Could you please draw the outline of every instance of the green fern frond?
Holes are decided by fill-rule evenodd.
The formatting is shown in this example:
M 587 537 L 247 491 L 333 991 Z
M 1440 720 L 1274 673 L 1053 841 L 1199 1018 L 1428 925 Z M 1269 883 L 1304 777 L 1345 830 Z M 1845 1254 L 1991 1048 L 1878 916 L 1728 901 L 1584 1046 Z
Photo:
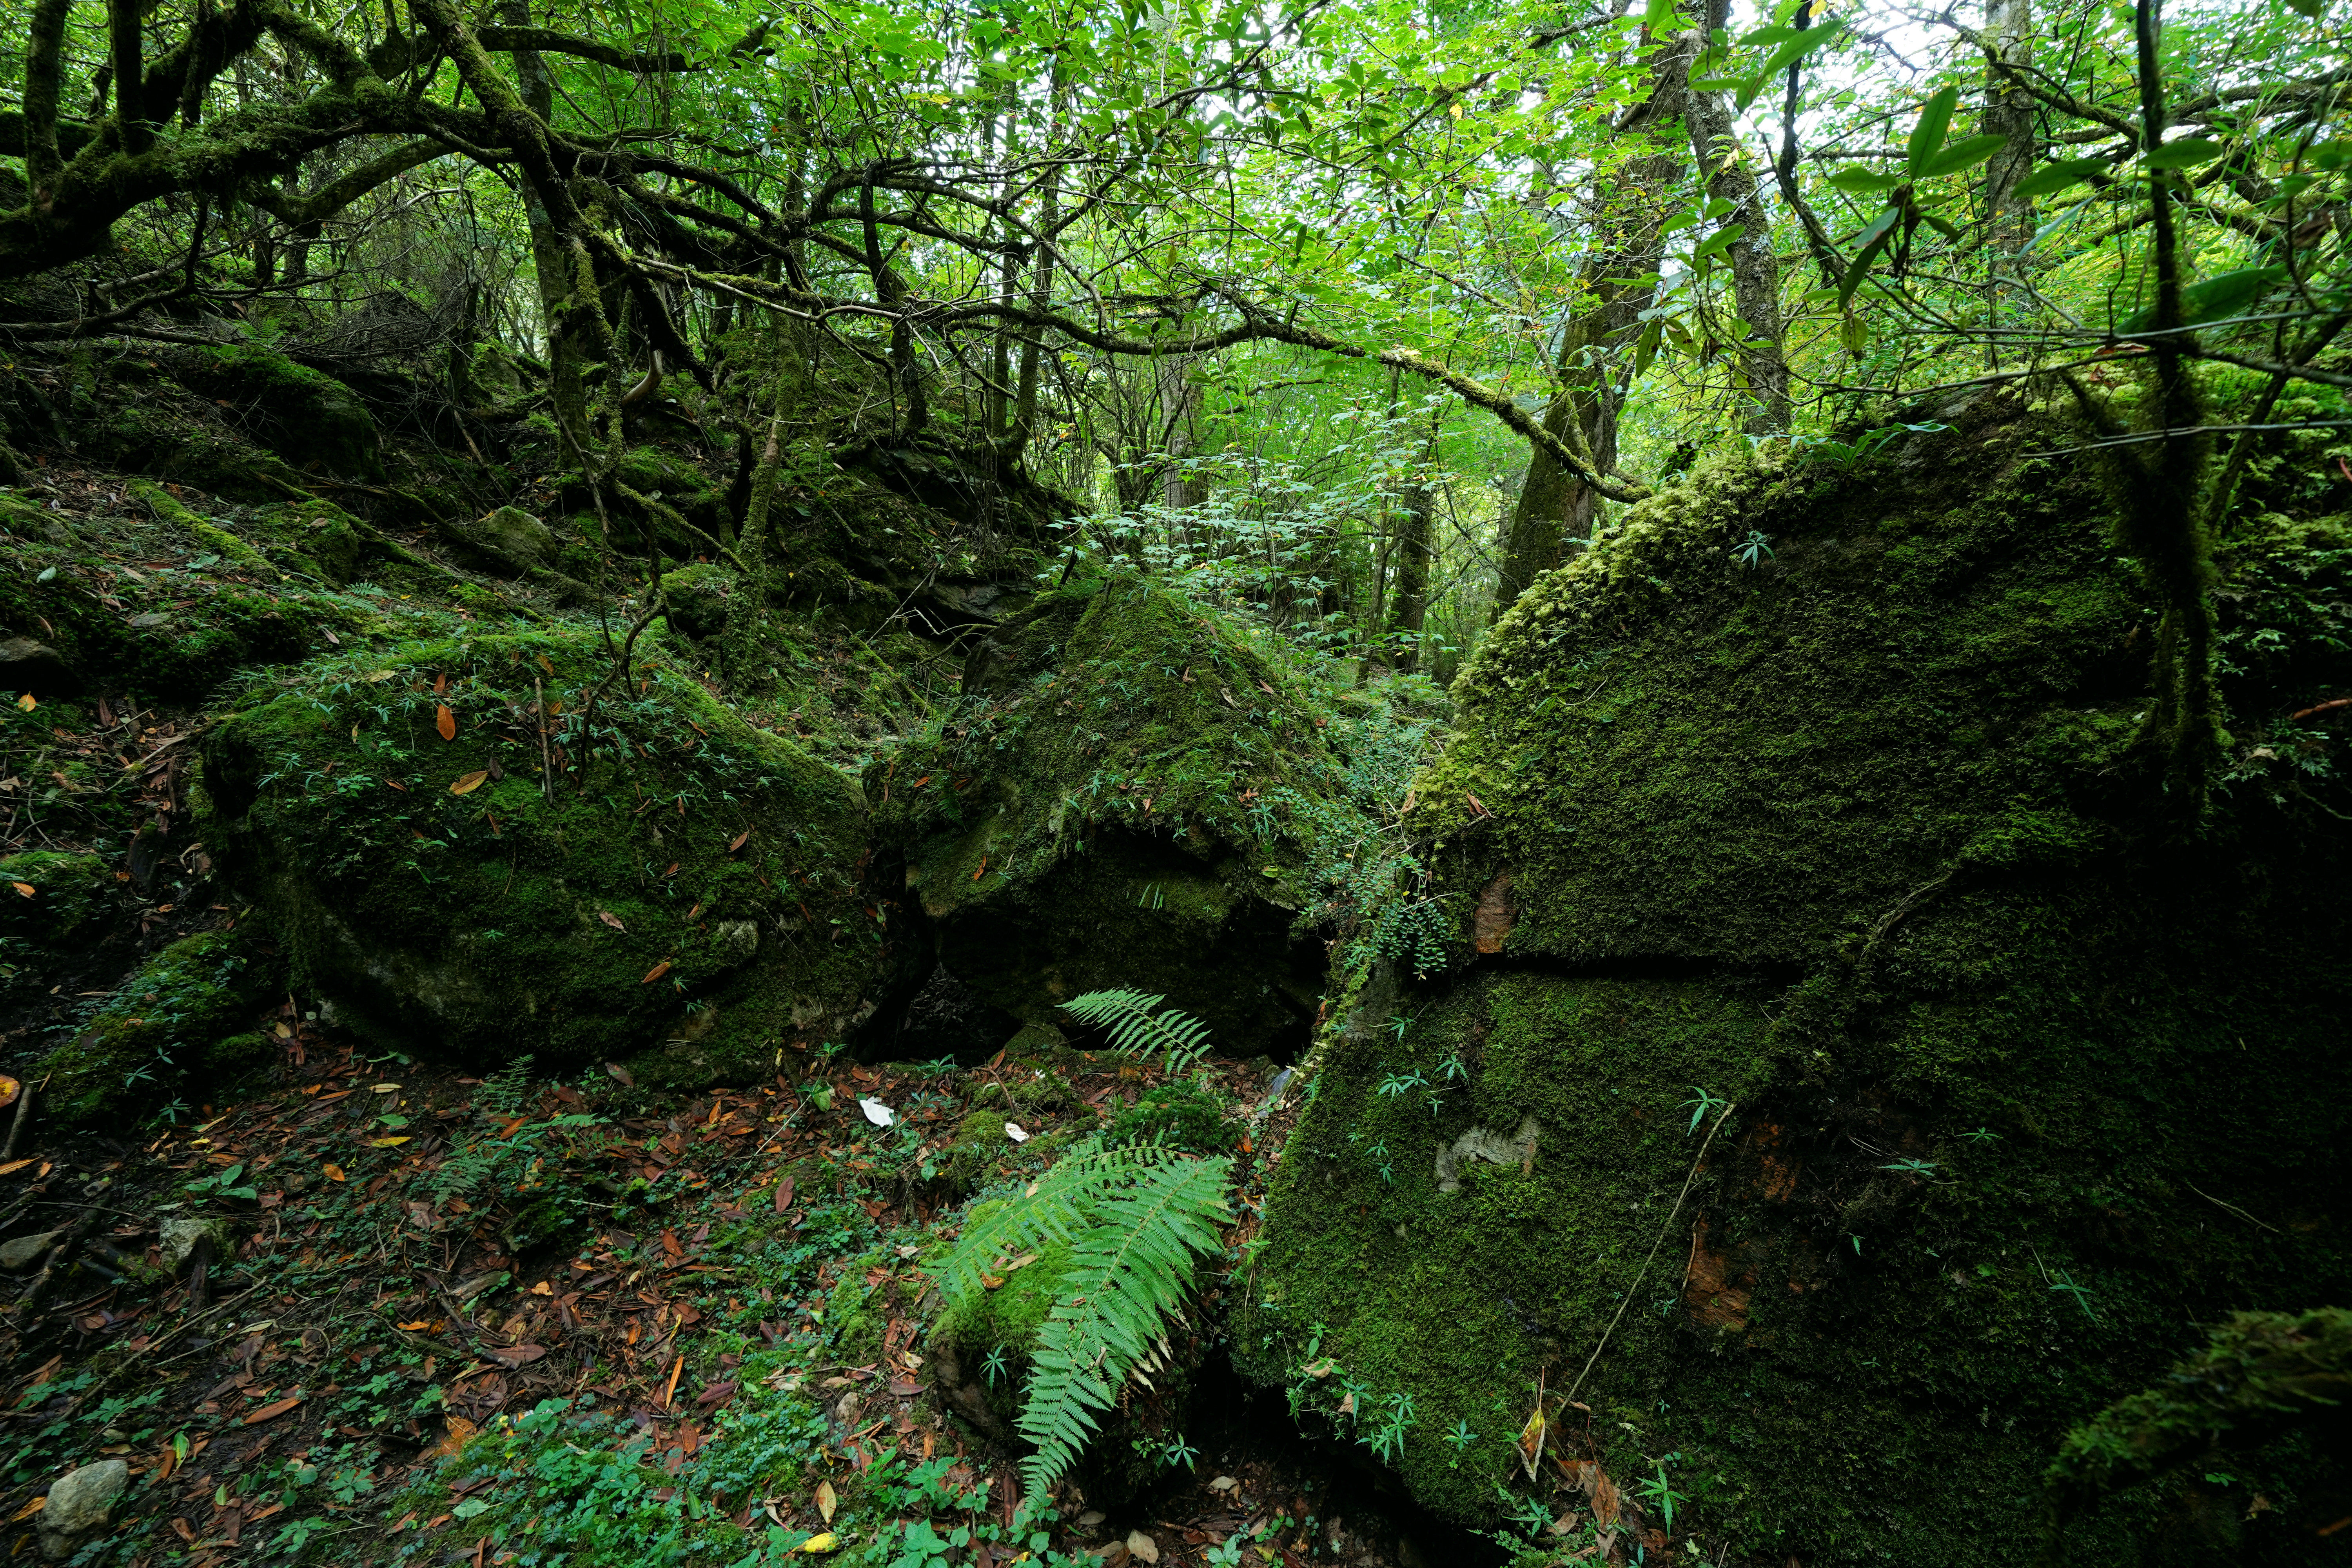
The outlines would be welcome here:
M 1019 1430 L 1036 1450 L 1024 1461 L 1024 1487 L 1041 1495 L 1074 1463 L 1129 1375 L 1159 1370 L 1167 1353 L 1167 1334 L 1191 1291 L 1194 1258 L 1217 1247 L 1231 1162 L 1215 1158 L 1150 1163 L 1133 1169 L 1129 1180 L 1097 1192 L 1086 1228 L 1071 1237 L 1072 1263 L 1063 1279 L 1064 1291 L 1039 1329 Z
M 1113 1050 L 1140 1058 L 1165 1052 L 1165 1070 L 1171 1074 L 1186 1070 L 1207 1053 L 1209 1028 L 1206 1023 L 1176 1008 L 1160 1009 L 1165 994 L 1147 994 L 1132 990 L 1113 989 L 1086 993 L 1062 1005 L 1087 1025 L 1109 1027 Z
M 1140 1168 L 1170 1163 L 1179 1158 L 1175 1152 L 1147 1143 L 1106 1149 L 1092 1138 L 1080 1142 L 1007 1204 L 967 1224 L 959 1240 L 935 1271 L 944 1300 L 951 1305 L 970 1297 L 994 1261 L 1048 1241 L 1067 1241 L 1093 1224 L 1095 1212 L 1105 1194 Z

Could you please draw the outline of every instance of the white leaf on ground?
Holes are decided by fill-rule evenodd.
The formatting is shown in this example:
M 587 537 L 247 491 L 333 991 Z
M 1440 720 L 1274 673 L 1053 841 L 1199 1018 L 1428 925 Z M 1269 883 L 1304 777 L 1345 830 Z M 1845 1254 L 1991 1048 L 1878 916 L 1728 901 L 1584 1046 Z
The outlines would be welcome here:
M 1008 1121 L 1004 1125 L 1005 1135 L 1013 1142 L 1018 1143 L 1025 1142 L 1032 1136 L 1017 1123 Z
M 892 1109 L 879 1101 L 869 1098 L 861 1098 L 858 1102 L 861 1110 L 868 1121 L 877 1126 L 886 1127 L 891 1125 L 896 1118 Z

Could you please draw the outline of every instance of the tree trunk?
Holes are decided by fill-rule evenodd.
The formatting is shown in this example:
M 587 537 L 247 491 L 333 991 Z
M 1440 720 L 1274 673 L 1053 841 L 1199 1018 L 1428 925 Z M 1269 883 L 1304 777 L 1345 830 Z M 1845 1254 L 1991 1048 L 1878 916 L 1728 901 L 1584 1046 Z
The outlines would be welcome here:
M 1758 184 L 1741 153 L 1732 115 L 1721 94 L 1694 88 L 1687 89 L 1685 118 L 1693 152 L 1703 174 L 1706 196 L 1733 204 L 1726 224 L 1738 231 L 1725 253 L 1732 275 L 1736 308 L 1747 332 L 1740 354 L 1750 403 L 1742 424 L 1746 434 L 1759 437 L 1786 435 L 1790 429 L 1790 403 L 1779 299 L 1780 273 L 1772 245 L 1769 220 L 1762 206 Z M 1685 54 L 1694 58 L 1705 40 L 1694 35 L 1685 40 Z
M 1599 178 L 1591 242 L 1580 268 L 1578 310 L 1562 325 L 1556 363 L 1562 385 L 1545 412 L 1544 427 L 1573 450 L 1581 449 L 1600 474 L 1613 468 L 1617 453 L 1617 360 L 1637 334 L 1639 313 L 1655 300 L 1665 195 L 1682 171 L 1681 155 L 1669 144 L 1660 144 Z M 1559 564 L 1567 542 L 1590 538 L 1601 495 L 1541 447 L 1536 450 L 1508 526 L 1494 613 L 1498 616 L 1539 574 Z M 1678 48 L 1657 57 L 1649 97 L 1626 119 L 1626 136 L 1659 138 L 1684 107 L 1688 55 Z
M 1394 585 L 1390 594 L 1386 623 L 1387 637 L 1398 646 L 1390 662 L 1399 673 L 1415 670 L 1427 612 L 1434 534 L 1433 520 L 1438 494 L 1432 471 L 1436 464 L 1442 414 L 1433 409 L 1420 476 L 1402 496 L 1402 521 L 1395 547 L 1396 563 Z
M 2021 286 L 2027 264 L 2024 254 L 2035 230 L 2035 212 L 2030 200 L 2019 200 L 2012 192 L 2033 167 L 2035 156 L 2035 104 L 2021 84 L 2000 66 L 2003 64 L 2021 71 L 2030 65 L 2032 51 L 2031 0 L 1987 0 L 1987 38 L 1999 62 L 1989 61 L 1981 132 L 2004 135 L 2009 141 L 1987 163 L 1984 180 L 1984 204 L 1989 221 L 1988 289 L 1991 326 L 2023 324 L 2028 299 Z M 2003 363 L 2000 339 L 1994 338 L 1990 353 L 1994 369 Z
M 532 183 L 525 181 L 522 195 L 551 374 L 551 388 L 559 425 L 566 430 L 584 433 L 586 426 L 586 393 L 581 377 L 583 360 L 578 331 L 568 329 L 572 294 L 572 264 L 545 205 Z M 542 56 L 535 49 L 518 49 L 512 53 L 520 94 L 525 107 L 544 123 L 551 121 L 554 82 Z M 530 26 L 528 0 L 499 0 L 498 14 L 503 26 L 520 28 Z

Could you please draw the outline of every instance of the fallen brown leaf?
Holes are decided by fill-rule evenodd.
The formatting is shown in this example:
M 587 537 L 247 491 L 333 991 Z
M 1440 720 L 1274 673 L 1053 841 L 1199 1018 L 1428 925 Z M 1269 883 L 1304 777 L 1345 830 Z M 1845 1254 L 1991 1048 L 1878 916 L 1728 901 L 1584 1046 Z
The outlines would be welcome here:
M 457 723 L 452 710 L 445 703 L 436 706 L 436 730 L 446 742 L 454 741 L 457 731 Z
M 547 1354 L 547 1347 L 534 1343 L 526 1343 L 509 1347 L 489 1348 L 481 1352 L 485 1357 L 506 1368 L 514 1369 L 535 1362 Z
M 641 984 L 648 984 L 659 980 L 668 973 L 673 967 L 671 961 L 665 959 L 655 965 L 645 976 Z
M 302 1395 L 298 1394 L 266 1405 L 247 1415 L 242 1424 L 248 1426 L 257 1425 L 268 1421 L 291 1410 L 302 1402 Z
M 471 793 L 488 780 L 488 773 L 487 769 L 472 771 L 462 775 L 450 785 L 450 794 L 462 796 Z

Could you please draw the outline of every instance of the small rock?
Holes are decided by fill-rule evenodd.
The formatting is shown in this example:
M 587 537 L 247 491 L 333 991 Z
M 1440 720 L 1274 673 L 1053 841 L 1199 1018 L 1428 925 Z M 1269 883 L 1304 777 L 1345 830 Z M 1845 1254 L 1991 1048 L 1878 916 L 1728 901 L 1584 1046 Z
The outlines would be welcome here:
M 1160 1552 L 1155 1541 L 1149 1535 L 1139 1530 L 1130 1532 L 1125 1542 L 1128 1549 L 1137 1559 L 1148 1564 L 1155 1564 L 1159 1562 Z
M 1088 1510 L 1078 1516 L 1077 1523 L 1082 1528 L 1090 1530 L 1102 1523 L 1107 1516 L 1103 1511 L 1097 1510 Z
M 554 555 L 559 544 L 551 531 L 538 518 L 512 506 L 499 508 L 484 517 L 478 525 L 484 543 L 518 563 L 542 564 Z
M 128 1486 L 131 1473 L 126 1463 L 117 1458 L 74 1469 L 52 1485 L 38 1518 L 40 1545 L 44 1556 L 54 1563 L 70 1556 L 87 1539 L 107 1527 L 113 1505 Z
M 50 646 L 28 637 L 17 637 L 0 641 L 0 688 L 11 692 L 29 692 L 37 697 L 70 697 L 83 690 L 83 680 L 62 653 Z
M 15 1239 L 0 1247 L 0 1269 L 19 1272 L 32 1268 L 63 1231 L 52 1230 Z
M 210 1240 L 215 1258 L 225 1258 L 233 1254 L 233 1237 L 226 1221 L 203 1219 L 193 1216 L 173 1216 L 165 1218 L 159 1226 L 161 1258 L 167 1271 L 175 1276 L 187 1265 L 200 1241 Z

